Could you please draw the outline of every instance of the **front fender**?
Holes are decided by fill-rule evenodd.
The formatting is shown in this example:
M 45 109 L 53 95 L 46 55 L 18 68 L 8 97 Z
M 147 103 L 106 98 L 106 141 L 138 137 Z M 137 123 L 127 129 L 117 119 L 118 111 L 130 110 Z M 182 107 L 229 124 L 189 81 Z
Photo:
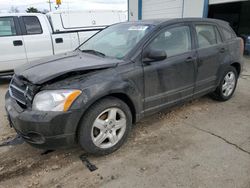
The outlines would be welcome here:
M 141 118 L 140 117 L 140 112 L 144 111 L 143 110 L 142 99 L 142 95 L 135 86 L 132 82 L 118 79 L 115 81 L 103 81 L 97 84 L 95 84 L 89 87 L 84 89 L 82 93 L 78 98 L 73 104 L 71 108 L 71 110 L 75 110 L 80 109 L 81 113 L 81 117 L 79 119 L 77 124 L 79 125 L 80 122 L 82 117 L 87 110 L 92 105 L 97 101 L 107 96 L 111 96 L 115 94 L 121 94 L 126 95 L 126 96 L 130 101 L 133 105 L 135 112 L 136 120 Z M 75 127 L 75 130 L 77 130 L 77 127 Z M 128 105 L 128 100 L 127 103 Z
M 123 94 L 127 96 L 132 102 L 135 108 L 136 112 L 138 112 L 143 109 L 142 108 L 142 95 L 133 84 L 127 81 L 116 81 L 112 82 L 103 82 L 99 84 L 91 85 L 93 86 L 84 89 L 82 94 L 77 100 L 72 107 L 73 109 L 76 108 L 80 108 L 84 110 L 88 109 L 90 105 L 91 105 L 98 100 L 106 96 L 108 96 L 114 94 Z

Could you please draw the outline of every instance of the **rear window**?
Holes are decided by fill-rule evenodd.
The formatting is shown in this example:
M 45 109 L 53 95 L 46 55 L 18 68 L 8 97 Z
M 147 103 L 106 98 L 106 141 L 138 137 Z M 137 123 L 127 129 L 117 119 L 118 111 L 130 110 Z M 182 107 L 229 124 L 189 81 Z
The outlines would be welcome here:
M 35 16 L 25 16 L 27 17 L 23 17 L 23 21 L 25 26 L 26 32 L 28 35 L 31 34 L 40 34 L 42 33 L 42 29 L 39 19 Z
M 218 31 L 216 27 L 212 25 L 196 25 L 195 27 L 197 35 L 199 48 L 204 48 L 208 47 L 221 43 L 221 39 Z
M 222 28 L 222 32 L 224 36 L 225 39 L 228 40 L 229 40 L 236 37 L 235 33 L 232 33 L 234 32 L 230 30 L 225 28 Z
M 0 37 L 3 36 L 12 36 L 16 35 L 16 31 L 14 21 L 15 20 L 11 17 L 1 17 L 0 20 Z

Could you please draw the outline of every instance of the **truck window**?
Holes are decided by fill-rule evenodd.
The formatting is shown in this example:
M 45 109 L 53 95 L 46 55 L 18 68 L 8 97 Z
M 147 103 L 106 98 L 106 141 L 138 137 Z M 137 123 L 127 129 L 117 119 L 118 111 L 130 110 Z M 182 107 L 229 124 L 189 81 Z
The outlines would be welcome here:
M 3 36 L 12 36 L 16 35 L 16 31 L 14 21 L 15 20 L 11 17 L 1 17 L 0 20 L 0 37 Z
M 212 25 L 196 25 L 195 27 L 197 35 L 199 48 L 205 48 L 210 46 L 215 45 L 221 42 L 221 39 L 218 31 L 216 27 Z
M 36 16 L 24 16 L 23 18 L 24 26 L 25 24 L 26 34 L 30 35 L 31 34 L 42 34 L 43 30 L 42 32 L 42 28 L 39 20 Z

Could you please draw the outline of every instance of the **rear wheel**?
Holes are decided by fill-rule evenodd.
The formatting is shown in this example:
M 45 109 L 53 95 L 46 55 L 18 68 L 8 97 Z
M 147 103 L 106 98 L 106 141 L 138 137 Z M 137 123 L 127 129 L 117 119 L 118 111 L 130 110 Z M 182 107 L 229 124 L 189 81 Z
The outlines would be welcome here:
M 230 99 L 233 95 L 237 85 L 238 75 L 238 74 L 235 68 L 231 66 L 227 68 L 227 69 L 224 73 L 223 78 L 220 83 L 215 92 L 212 93 L 211 96 L 213 99 L 221 101 L 226 101 Z
M 97 155 L 103 155 L 111 153 L 118 149 L 124 143 L 127 138 L 132 125 L 132 116 L 129 107 L 122 101 L 116 98 L 109 97 L 97 102 L 92 106 L 90 108 L 84 116 L 80 126 L 78 134 L 79 136 L 79 142 L 82 148 L 89 153 Z

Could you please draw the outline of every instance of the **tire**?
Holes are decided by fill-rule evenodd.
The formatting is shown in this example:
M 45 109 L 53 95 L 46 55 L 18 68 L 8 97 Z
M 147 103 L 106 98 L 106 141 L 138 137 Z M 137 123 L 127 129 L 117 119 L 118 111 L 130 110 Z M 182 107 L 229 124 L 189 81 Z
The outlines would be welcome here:
M 233 95 L 237 86 L 238 77 L 238 73 L 234 67 L 233 66 L 229 66 L 224 72 L 222 79 L 219 85 L 214 92 L 209 95 L 214 99 L 218 101 L 226 101 L 230 99 Z M 229 78 L 229 75 L 233 76 L 231 79 L 234 77 L 234 81 L 231 82 L 231 87 L 230 92 L 227 93 L 224 86 L 226 86 L 226 79 Z M 230 87 L 229 85 L 228 83 L 228 87 Z
M 107 97 L 98 101 L 90 107 L 83 117 L 78 130 L 78 141 L 81 147 L 87 152 L 94 155 L 106 155 L 111 153 L 115 151 L 121 147 L 126 140 L 128 136 L 132 126 L 132 117 L 131 112 L 128 106 L 122 101 L 114 97 Z

